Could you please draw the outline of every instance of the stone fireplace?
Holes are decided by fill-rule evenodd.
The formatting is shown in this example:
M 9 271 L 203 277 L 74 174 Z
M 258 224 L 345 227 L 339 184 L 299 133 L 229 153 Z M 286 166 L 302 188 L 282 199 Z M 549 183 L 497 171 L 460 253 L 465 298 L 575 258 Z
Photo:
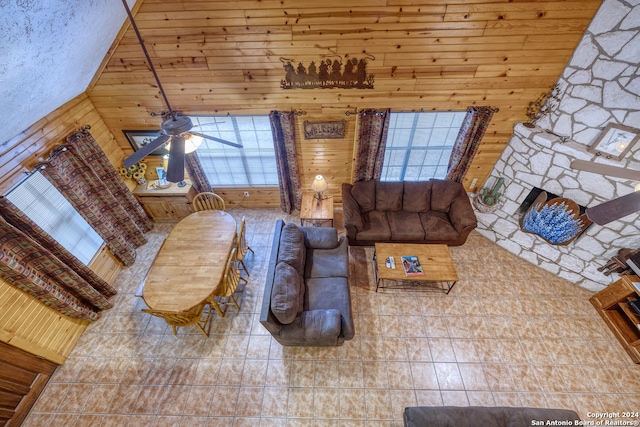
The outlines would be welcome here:
M 598 291 L 615 280 L 615 276 L 606 276 L 596 269 L 602 265 L 622 247 L 637 248 L 638 230 L 634 224 L 638 217 L 633 215 L 603 226 L 593 224 L 576 240 L 565 246 L 551 245 L 538 236 L 523 232 L 519 224 L 521 205 L 535 186 L 555 195 L 568 198 L 583 206 L 593 206 L 633 190 L 630 182 L 600 175 L 571 169 L 570 164 L 573 159 L 592 160 L 595 155 L 587 152 L 584 145 L 571 141 L 567 141 L 538 127 L 526 127 L 521 123 L 517 123 L 510 141 L 487 181 L 489 186 L 500 177 L 504 178 L 505 184 L 502 208 L 492 213 L 476 212 L 479 224 L 477 231 L 527 261 L 590 290 Z

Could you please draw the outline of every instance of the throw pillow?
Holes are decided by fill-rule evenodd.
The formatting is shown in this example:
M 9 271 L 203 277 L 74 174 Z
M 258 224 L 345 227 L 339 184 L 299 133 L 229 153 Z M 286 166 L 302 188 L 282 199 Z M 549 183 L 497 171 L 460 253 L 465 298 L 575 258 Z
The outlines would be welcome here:
M 293 267 L 288 264 L 282 262 L 277 264 L 275 274 L 271 297 L 271 311 L 281 324 L 291 324 L 299 314 L 303 311 L 302 299 L 299 295 L 304 291 L 304 287 L 301 283 L 300 276 Z
M 293 223 L 287 223 L 283 228 L 280 239 L 277 263 L 284 262 L 292 266 L 300 275 L 304 275 L 304 266 L 306 258 L 306 247 L 304 241 L 304 235 L 298 226 Z

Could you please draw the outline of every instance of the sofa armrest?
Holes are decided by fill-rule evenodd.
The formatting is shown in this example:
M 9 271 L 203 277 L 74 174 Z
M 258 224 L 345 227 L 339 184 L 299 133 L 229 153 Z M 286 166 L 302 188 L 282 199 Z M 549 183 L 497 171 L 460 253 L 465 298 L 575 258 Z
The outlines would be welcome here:
M 362 213 L 359 205 L 351 193 L 352 184 L 344 183 L 342 185 L 342 191 L 343 213 L 345 226 L 353 226 L 357 230 L 362 230 L 363 226 Z
M 452 203 L 449 212 L 449 217 L 452 224 L 458 233 L 469 232 L 477 227 L 477 218 L 465 191 L 464 196 L 456 197 Z
M 339 311 L 335 309 L 320 309 L 305 311 L 290 324 L 283 326 L 279 333 L 279 341 L 282 345 L 297 346 L 335 346 L 340 344 L 341 322 L 341 315 Z

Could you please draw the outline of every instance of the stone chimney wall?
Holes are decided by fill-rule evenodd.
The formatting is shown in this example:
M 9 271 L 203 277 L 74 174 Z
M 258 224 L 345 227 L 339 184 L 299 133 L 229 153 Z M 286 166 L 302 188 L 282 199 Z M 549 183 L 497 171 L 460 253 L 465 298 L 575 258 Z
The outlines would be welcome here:
M 596 270 L 621 248 L 628 247 L 634 249 L 640 247 L 640 212 L 602 226 L 594 224 L 581 236 L 566 246 L 552 246 L 537 236 L 520 231 L 518 208 L 531 189 L 536 186 L 587 207 L 596 205 L 632 192 L 637 182 L 570 169 L 572 159 L 587 160 L 640 171 L 640 144 L 636 144 L 621 161 L 608 160 L 586 151 L 610 122 L 640 129 L 640 3 L 616 0 L 605 0 L 584 35 L 567 67 L 558 81 L 560 89 L 560 99 L 548 115 L 537 120 L 533 128 L 526 127 L 521 123 L 515 124 L 513 135 L 485 184 L 490 187 L 500 176 L 506 180 L 501 208 L 493 213 L 478 213 L 479 232 L 524 259 L 590 290 L 598 291 L 617 279 L 617 275 L 606 276 Z

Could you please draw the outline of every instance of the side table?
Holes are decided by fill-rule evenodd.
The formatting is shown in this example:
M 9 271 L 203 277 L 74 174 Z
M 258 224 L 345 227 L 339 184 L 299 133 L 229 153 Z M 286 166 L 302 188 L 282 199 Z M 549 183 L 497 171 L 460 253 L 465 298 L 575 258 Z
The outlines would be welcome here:
M 333 197 L 328 197 L 322 200 L 318 204 L 318 200 L 313 197 L 313 194 L 304 193 L 302 197 L 302 204 L 300 212 L 300 219 L 302 227 L 306 225 L 321 226 L 328 222 L 332 228 L 333 226 L 333 219 L 334 215 L 333 208 Z

